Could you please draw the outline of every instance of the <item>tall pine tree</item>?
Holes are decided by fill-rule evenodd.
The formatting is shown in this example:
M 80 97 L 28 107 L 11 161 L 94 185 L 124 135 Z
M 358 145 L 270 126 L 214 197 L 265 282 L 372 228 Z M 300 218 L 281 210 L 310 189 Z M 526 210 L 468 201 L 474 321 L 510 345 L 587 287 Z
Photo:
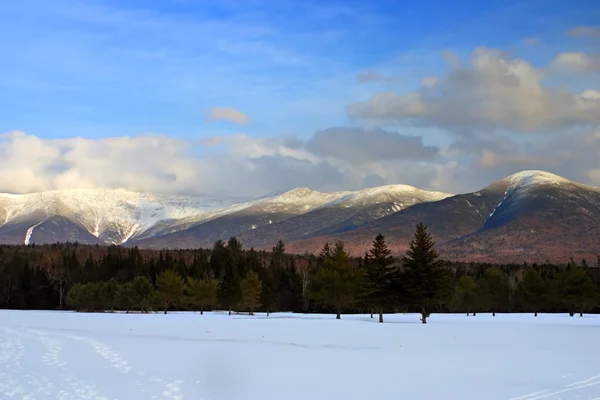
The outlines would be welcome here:
M 499 269 L 493 268 L 488 268 L 478 282 L 480 297 L 486 308 L 492 312 L 492 316 L 495 316 L 497 311 L 508 308 L 509 300 L 510 288 L 507 280 L 503 273 Z
M 465 310 L 468 317 L 471 311 L 474 317 L 476 314 L 475 308 L 477 305 L 479 300 L 477 284 L 475 280 L 470 276 L 464 276 L 460 278 L 459 285 L 455 289 L 455 304 L 463 310 Z
M 425 324 L 433 308 L 444 302 L 450 296 L 450 282 L 448 274 L 443 262 L 434 248 L 435 244 L 427 230 L 425 225 L 418 223 L 413 239 L 406 254 L 402 259 L 403 270 L 401 286 L 404 290 L 405 300 L 409 306 L 420 310 L 422 323 Z
M 361 276 L 358 271 L 353 268 L 350 262 L 350 257 L 344 248 L 343 243 L 337 242 L 332 255 L 324 260 L 322 265 L 309 285 L 308 292 L 310 298 L 323 305 L 331 307 L 336 311 L 336 319 L 340 319 L 343 309 L 353 304 L 356 300 L 361 283 Z
M 203 315 L 204 308 L 208 306 L 214 306 L 217 302 L 217 293 L 218 281 L 213 279 L 207 279 L 199 280 L 188 276 L 186 291 L 188 303 L 200 308 L 201 315 Z
M 394 260 L 382 234 L 378 234 L 374 240 L 373 246 L 368 252 L 365 257 L 364 264 L 364 291 L 363 295 L 369 307 L 375 310 L 379 313 L 379 322 L 383 324 L 383 314 L 386 308 L 393 304 L 393 292 L 391 286 L 397 269 L 393 267 Z
M 534 312 L 534 316 L 537 316 L 541 308 L 546 304 L 547 294 L 547 287 L 544 281 L 538 272 L 534 268 L 530 268 L 525 271 L 522 281 L 518 285 L 515 293 L 517 302 L 525 311 Z
M 249 271 L 247 275 L 241 282 L 241 294 L 242 292 L 241 301 L 242 305 L 245 309 L 249 310 L 250 315 L 254 315 L 254 310 L 260 305 L 261 289 L 261 282 L 257 273 L 253 271 Z
M 238 306 L 241 300 L 241 280 L 239 276 L 237 266 L 235 262 L 235 255 L 228 251 L 228 255 L 225 268 L 224 269 L 224 275 L 218 286 L 218 299 L 221 305 L 227 309 L 230 316 L 232 313 L 232 309 L 237 306 Z
M 167 269 L 157 276 L 157 295 L 161 305 L 164 307 L 164 314 L 167 314 L 168 308 L 179 303 L 181 301 L 185 286 L 183 279 L 173 269 Z

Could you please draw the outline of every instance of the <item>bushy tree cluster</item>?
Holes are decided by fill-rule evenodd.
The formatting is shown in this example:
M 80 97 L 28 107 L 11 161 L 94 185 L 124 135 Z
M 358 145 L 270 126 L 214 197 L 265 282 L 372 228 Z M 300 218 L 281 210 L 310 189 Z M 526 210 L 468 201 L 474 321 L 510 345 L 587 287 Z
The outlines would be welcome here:
M 500 269 L 494 268 L 488 268 L 479 277 L 465 276 L 461 277 L 455 291 L 451 311 L 457 310 L 466 311 L 468 316 L 470 312 L 475 316 L 477 311 L 482 312 L 491 312 L 493 316 L 499 311 L 532 312 L 536 317 L 540 311 L 545 310 L 549 312 L 566 311 L 572 316 L 577 312 L 582 315 L 600 304 L 600 296 L 597 285 L 593 281 L 588 271 L 581 265 L 569 264 L 544 277 L 539 273 L 539 267 L 533 266 L 523 269 L 520 278 L 515 278 L 511 283 Z

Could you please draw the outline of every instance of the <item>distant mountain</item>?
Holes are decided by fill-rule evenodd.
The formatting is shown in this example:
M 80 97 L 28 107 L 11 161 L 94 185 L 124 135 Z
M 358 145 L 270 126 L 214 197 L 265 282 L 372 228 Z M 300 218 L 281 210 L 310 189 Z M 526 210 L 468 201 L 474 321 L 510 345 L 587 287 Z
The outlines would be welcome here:
M 165 196 L 119 190 L 57 190 L 21 195 L 0 194 L 0 243 L 49 243 L 71 241 L 94 244 L 122 244 L 135 239 L 164 234 L 183 229 L 249 205 L 253 203 L 180 196 Z
M 449 196 L 449 194 L 426 192 L 407 186 L 387 186 L 380 188 L 349 192 L 322 193 L 305 188 L 298 188 L 285 192 L 272 194 L 248 201 L 182 196 L 168 196 L 117 190 L 58 190 L 22 195 L 0 194 L 0 243 L 14 244 L 47 243 L 74 241 L 90 244 L 124 244 L 165 247 L 212 245 L 214 241 L 275 225 L 282 221 L 320 210 L 341 208 L 343 212 L 337 211 L 339 218 L 330 220 L 336 223 L 352 217 L 359 212 L 366 212 L 369 220 L 387 215 L 418 201 L 435 200 Z M 319 229 L 330 226 L 320 223 Z
M 464 260 L 541 261 L 585 258 L 592 263 L 600 250 L 600 189 L 580 184 L 543 171 L 525 171 L 500 180 L 477 192 L 456 195 L 424 191 L 407 185 L 392 185 L 355 191 L 323 193 L 306 188 L 299 188 L 250 200 L 221 199 L 187 196 L 171 196 L 115 190 L 73 190 L 51 191 L 22 195 L 0 194 L 0 243 L 23 244 L 71 241 L 93 244 L 116 244 L 153 248 L 180 248 L 209 247 L 217 240 L 237 236 L 247 248 L 268 249 L 282 238 L 291 252 L 316 252 L 328 241 L 343 240 L 350 251 L 357 255 L 363 255 L 377 233 L 384 233 L 396 254 L 404 253 L 417 223 L 426 223 L 444 257 Z
M 421 203 L 339 235 L 314 238 L 287 244 L 292 252 L 317 251 L 325 240 L 343 240 L 350 251 L 359 256 L 368 247 L 373 236 L 379 233 L 386 235 L 394 252 L 398 254 L 406 251 L 416 224 L 422 222 L 426 224 L 439 246 L 440 252 L 447 258 L 460 260 L 507 261 L 523 262 L 528 261 L 567 260 L 571 257 L 579 261 L 583 258 L 594 264 L 600 249 L 600 188 L 583 185 L 543 171 L 523 171 L 497 182 L 477 192 L 457 195 L 434 202 Z
M 290 241 L 347 231 L 389 215 L 418 203 L 443 199 L 452 195 L 445 193 L 423 191 L 407 185 L 392 185 L 352 192 L 322 193 L 305 188 L 296 189 L 282 194 L 266 198 L 247 207 L 185 230 L 170 234 L 136 242 L 139 246 L 156 248 L 169 247 L 202 247 L 211 246 L 216 240 L 236 236 L 247 246 L 262 248 L 269 248 L 280 239 Z

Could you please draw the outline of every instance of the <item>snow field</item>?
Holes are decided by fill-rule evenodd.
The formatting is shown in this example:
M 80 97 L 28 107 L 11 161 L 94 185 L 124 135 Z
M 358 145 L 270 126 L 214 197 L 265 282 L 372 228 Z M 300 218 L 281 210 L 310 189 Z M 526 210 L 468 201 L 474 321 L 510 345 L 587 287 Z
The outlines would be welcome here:
M 341 321 L 330 315 L 274 314 L 267 316 L 186 313 L 154 314 L 97 314 L 33 311 L 0 311 L 0 399 L 119 400 L 157 399 L 199 400 L 260 399 L 489 399 L 521 400 L 560 399 L 600 399 L 600 344 L 600 316 L 570 317 L 563 315 L 507 315 L 467 317 L 463 315 L 433 315 L 424 326 L 415 314 L 386 315 L 384 325 L 364 315 L 343 315 Z

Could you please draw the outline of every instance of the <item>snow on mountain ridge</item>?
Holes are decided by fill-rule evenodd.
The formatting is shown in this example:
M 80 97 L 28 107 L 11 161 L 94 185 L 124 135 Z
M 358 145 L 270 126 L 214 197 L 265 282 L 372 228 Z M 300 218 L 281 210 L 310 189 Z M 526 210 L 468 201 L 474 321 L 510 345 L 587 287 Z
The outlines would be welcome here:
M 146 193 L 132 192 L 120 189 L 73 189 L 71 190 L 59 190 L 19 195 L 0 195 L 0 207 L 4 208 L 6 217 L 3 225 L 14 221 L 20 217 L 24 218 L 37 210 L 44 211 L 47 216 L 58 215 L 64 216 L 80 224 L 93 235 L 111 243 L 123 243 L 150 228 L 160 221 L 184 219 L 194 217 L 201 219 L 202 215 L 207 217 L 221 210 L 237 206 L 235 201 L 209 199 L 198 197 L 167 195 L 157 195 Z
M 440 200 L 453 195 L 454 194 L 432 191 L 427 191 L 408 185 L 394 184 L 396 185 L 386 185 L 365 189 L 355 192 L 356 196 L 369 197 L 385 194 L 398 195 L 408 195 L 406 196 L 415 195 L 426 198 L 429 200 Z
M 9 224 L 30 224 L 22 242 L 29 242 L 34 229 L 49 218 L 55 215 L 64 217 L 81 226 L 91 234 L 109 243 L 122 244 L 133 239 L 150 237 L 179 230 L 254 206 L 259 206 L 261 210 L 268 212 L 290 212 L 294 214 L 302 213 L 344 202 L 346 207 L 383 201 L 387 201 L 398 194 L 406 194 L 408 204 L 423 200 L 435 200 L 450 196 L 444 193 L 428 192 L 406 185 L 389 185 L 356 191 L 320 192 L 301 187 L 281 193 L 277 193 L 247 201 L 228 199 L 214 199 L 194 196 L 172 195 L 164 195 L 129 191 L 122 189 L 81 189 L 55 190 L 26 194 L 0 194 L 0 214 L 4 220 L 0 219 L 0 227 Z
M 562 177 L 548 172 L 537 170 L 526 170 L 512 175 L 506 178 L 510 183 L 513 189 L 519 187 L 524 187 L 528 186 L 544 184 L 557 185 L 563 183 L 570 183 L 572 182 Z

